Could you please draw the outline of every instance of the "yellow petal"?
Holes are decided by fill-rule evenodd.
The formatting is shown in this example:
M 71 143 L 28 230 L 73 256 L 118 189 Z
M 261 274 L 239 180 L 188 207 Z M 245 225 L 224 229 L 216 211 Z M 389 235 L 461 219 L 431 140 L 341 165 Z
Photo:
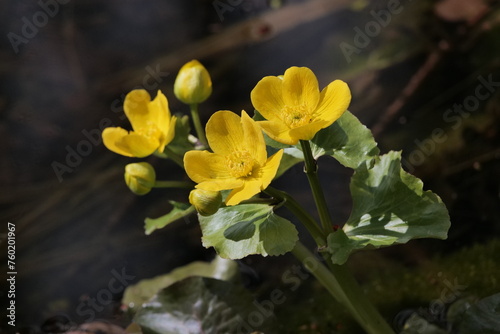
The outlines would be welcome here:
M 262 130 L 258 124 L 252 119 L 248 115 L 245 111 L 242 111 L 241 121 L 245 139 L 246 145 L 246 149 L 255 160 L 260 164 L 264 164 L 267 158 L 266 146 L 262 132 Z
M 171 114 L 169 108 L 168 101 L 164 94 L 158 89 L 157 96 L 148 105 L 148 120 L 152 123 L 156 125 L 162 132 L 166 134 L 170 126 Z
M 219 191 L 233 189 L 238 188 L 243 186 L 244 182 L 243 180 L 234 178 L 230 178 L 228 179 L 216 179 L 202 182 L 197 185 L 196 188 L 199 189 L 207 190 L 212 191 Z
M 127 147 L 118 146 L 117 144 L 121 142 L 124 137 L 128 135 L 128 131 L 122 128 L 116 127 L 108 127 L 103 130 L 102 134 L 103 142 L 106 148 L 107 148 L 111 151 L 124 156 L 133 157 L 133 155 Z
M 243 186 L 238 188 L 233 189 L 226 199 L 226 205 L 230 206 L 239 204 L 241 201 L 249 199 L 253 196 L 257 194 L 261 191 L 261 181 L 258 179 L 252 179 L 244 182 Z
M 266 163 L 261 169 L 261 190 L 265 190 L 269 185 L 276 175 L 283 155 L 284 150 L 283 148 L 267 159 Z
M 206 126 L 206 133 L 207 139 L 211 148 L 215 153 L 223 155 L 228 155 L 235 151 L 239 151 L 245 149 L 244 135 L 240 117 L 236 114 L 230 111 L 225 110 L 223 111 L 218 111 L 211 116 Z
M 281 121 L 280 114 L 285 105 L 283 98 L 283 88 L 282 90 L 283 80 L 274 76 L 267 76 L 260 80 L 252 91 L 251 94 L 251 100 L 254 107 L 265 119 L 272 121 Z
M 294 145 L 298 143 L 298 139 L 290 137 L 290 130 L 283 122 L 279 121 L 260 121 L 257 122 L 264 132 L 272 139 L 278 142 L 289 145 Z
M 159 142 L 157 138 L 152 137 L 148 137 L 134 132 L 130 132 L 127 136 L 123 137 L 121 141 L 118 144 L 120 147 L 127 148 L 133 156 L 140 158 L 148 156 L 154 153 L 159 146 Z
M 316 77 L 310 69 L 306 67 L 291 67 L 285 71 L 283 82 L 283 98 L 284 102 L 288 107 L 303 106 L 308 110 L 313 111 L 317 106 L 320 99 L 319 85 Z
M 317 132 L 324 128 L 329 126 L 332 122 L 327 121 L 323 120 L 318 120 L 311 123 L 290 130 L 289 135 L 293 138 L 297 140 L 310 140 L 315 136 Z
M 150 95 L 146 90 L 142 89 L 137 89 L 139 90 L 134 90 L 128 93 L 125 99 L 124 104 L 124 111 L 131 124 L 134 131 L 137 131 L 142 128 L 147 128 L 151 121 L 151 116 L 149 112 Z
M 158 152 L 163 153 L 165 146 L 166 146 L 174 139 L 175 135 L 175 127 L 177 119 L 177 117 L 176 116 L 172 116 L 169 122 L 169 128 L 163 133 L 162 138 L 159 145 Z
M 194 182 L 199 183 L 220 178 L 222 179 L 226 178 L 230 178 L 230 173 L 227 166 L 225 157 L 217 154 L 211 153 L 207 151 L 197 151 L 193 150 L 188 152 L 184 156 L 184 166 L 187 174 Z
M 322 90 L 319 104 L 317 109 L 314 114 L 314 118 L 325 120 L 329 122 L 328 126 L 338 119 L 347 109 L 351 100 L 351 93 L 347 84 L 340 80 L 335 80 Z

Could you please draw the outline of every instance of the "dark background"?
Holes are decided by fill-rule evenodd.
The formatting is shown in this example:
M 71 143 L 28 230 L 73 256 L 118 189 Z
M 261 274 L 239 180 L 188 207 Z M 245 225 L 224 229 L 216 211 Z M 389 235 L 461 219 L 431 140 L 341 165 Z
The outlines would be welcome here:
M 435 254 L 446 254 L 477 243 L 486 243 L 500 234 L 499 139 L 500 95 L 497 88 L 466 116 L 451 112 L 444 116 L 448 109 L 474 95 L 480 77 L 500 82 L 500 13 L 497 2 L 476 0 L 400 1 L 400 11 L 363 43 L 357 35 L 370 22 L 377 22 L 373 12 L 387 11 L 389 1 L 280 1 L 244 0 L 221 14 L 211 1 L 152 0 L 39 2 L 22 0 L 0 2 L 0 111 L 0 197 L 2 245 L 6 243 L 7 221 L 16 224 L 16 325 L 36 329 L 48 318 L 61 314 L 77 324 L 90 319 L 77 313 L 78 306 L 105 288 L 116 270 L 134 276 L 133 282 L 160 274 L 194 260 L 211 260 L 214 251 L 203 249 L 195 216 L 145 237 L 143 230 L 143 217 L 158 217 L 170 211 L 169 199 L 186 201 L 187 192 L 156 190 L 141 198 L 130 193 L 123 181 L 123 166 L 133 160 L 108 152 L 98 138 L 103 122 L 129 128 L 121 107 L 125 94 L 137 87 L 146 87 L 154 96 L 159 88 L 167 95 L 172 113 L 188 113 L 187 108 L 176 100 L 171 89 L 179 68 L 190 59 L 199 59 L 211 73 L 215 92 L 201 107 L 203 121 L 218 109 L 253 111 L 248 94 L 264 75 L 278 75 L 291 66 L 308 66 L 317 74 L 321 88 L 336 78 L 348 82 L 354 95 L 350 110 L 372 129 L 383 152 L 403 149 L 407 169 L 424 180 L 426 186 L 441 196 L 451 212 L 452 226 L 447 242 L 418 242 L 380 254 L 415 267 Z M 320 161 L 320 172 L 336 224 L 341 224 L 349 215 L 348 183 L 351 172 L 326 159 Z M 244 263 L 263 281 L 279 277 L 289 258 L 261 259 L 253 256 Z M 311 198 L 300 190 L 304 180 L 299 165 L 275 183 L 312 207 Z M 176 165 L 153 158 L 148 158 L 163 180 L 186 178 Z M 120 293 L 115 294 L 113 302 L 94 316 L 126 326 L 126 320 L 119 313 Z M 6 304 L 6 249 L 2 246 L 0 270 L 2 310 Z M 358 50 L 346 58 L 341 46 L 347 43 Z M 436 128 L 447 134 L 445 140 L 432 140 Z M 55 172 L 54 166 L 68 165 L 66 172 Z M 2 313 L 1 328 L 10 330 Z M 47 16 L 41 4 L 50 4 Z

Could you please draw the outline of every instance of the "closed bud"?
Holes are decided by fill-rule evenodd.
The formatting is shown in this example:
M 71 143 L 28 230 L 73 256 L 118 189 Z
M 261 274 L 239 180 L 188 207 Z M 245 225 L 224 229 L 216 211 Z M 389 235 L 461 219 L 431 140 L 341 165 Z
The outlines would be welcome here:
M 145 162 L 141 162 L 139 163 L 133 163 L 126 165 L 125 170 L 125 182 L 132 192 L 138 195 L 144 195 L 150 192 L 151 188 L 153 188 L 155 184 L 156 180 L 156 176 L 154 168 L 149 163 Z
M 209 216 L 217 212 L 222 203 L 222 194 L 218 191 L 212 191 L 200 189 L 195 189 L 190 192 L 189 201 L 195 208 L 200 215 L 205 216 Z
M 210 76 L 205 67 L 197 60 L 192 60 L 184 65 L 180 70 L 174 84 L 174 93 L 180 101 L 186 104 L 196 104 L 204 101 L 212 94 L 212 84 Z

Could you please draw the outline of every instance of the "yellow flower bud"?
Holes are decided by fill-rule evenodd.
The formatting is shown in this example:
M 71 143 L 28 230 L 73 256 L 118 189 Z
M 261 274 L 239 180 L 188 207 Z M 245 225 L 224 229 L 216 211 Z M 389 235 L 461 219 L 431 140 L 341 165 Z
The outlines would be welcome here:
M 155 184 L 156 180 L 156 176 L 154 168 L 149 163 L 145 162 L 141 162 L 139 163 L 133 163 L 126 165 L 125 170 L 125 181 L 130 190 L 137 195 L 144 195 L 150 192 L 151 188 L 153 188 Z
M 218 191 L 212 191 L 200 189 L 195 189 L 190 192 L 189 198 L 189 202 L 193 205 L 200 215 L 205 216 L 209 216 L 217 212 L 222 203 L 222 194 Z
M 197 60 L 192 60 L 184 65 L 180 70 L 174 84 L 174 93 L 180 101 L 186 104 L 191 104 L 200 103 L 206 100 L 212 94 L 212 84 L 210 76 L 205 67 Z

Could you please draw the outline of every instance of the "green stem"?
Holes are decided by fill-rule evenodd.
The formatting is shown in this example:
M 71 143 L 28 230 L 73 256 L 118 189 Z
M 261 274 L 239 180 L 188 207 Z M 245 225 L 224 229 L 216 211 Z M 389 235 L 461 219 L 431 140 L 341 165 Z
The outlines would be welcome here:
M 321 247 L 326 246 L 326 237 L 317 224 L 314 218 L 308 213 L 299 205 L 294 198 L 287 193 L 276 189 L 272 187 L 268 187 L 264 192 L 276 199 L 284 202 L 284 206 L 293 214 L 299 219 L 316 241 L 317 244 Z
M 358 283 L 347 269 L 345 265 L 331 265 L 331 271 L 326 267 L 301 243 L 297 242 L 296 246 L 292 251 L 293 255 L 307 268 L 330 293 L 337 301 L 349 310 L 351 314 L 368 334 L 393 334 L 395 333 L 373 305 L 366 297 L 362 291 Z
M 174 152 L 167 146 L 164 149 L 164 150 L 163 154 L 158 154 L 156 155 L 165 158 L 169 158 L 171 159 L 177 164 L 181 167 L 184 168 L 183 159 L 182 157 Z
M 313 195 L 320 218 L 321 224 L 324 232 L 328 234 L 333 232 L 333 224 L 331 218 L 321 186 L 319 180 L 317 172 L 317 163 L 313 157 L 309 141 L 300 140 L 300 142 L 304 156 L 305 164 L 305 172 L 307 176 Z
M 190 189 L 194 188 L 194 184 L 193 182 L 185 181 L 158 181 L 158 179 L 155 183 L 154 188 L 181 188 Z
M 204 130 L 204 127 L 202 126 L 200 118 L 198 108 L 198 104 L 196 103 L 192 103 L 194 104 L 190 104 L 191 115 L 198 138 L 204 147 L 207 148 L 209 147 Z

